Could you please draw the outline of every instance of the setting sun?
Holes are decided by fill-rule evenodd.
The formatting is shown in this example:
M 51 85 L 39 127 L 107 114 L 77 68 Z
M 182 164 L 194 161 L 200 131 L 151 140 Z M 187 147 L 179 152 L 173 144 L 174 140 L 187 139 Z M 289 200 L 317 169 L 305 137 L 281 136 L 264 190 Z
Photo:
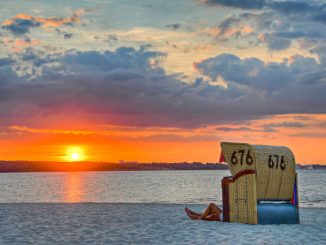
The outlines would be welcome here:
M 81 161 L 85 159 L 85 157 L 84 150 L 82 148 L 78 147 L 69 147 L 66 152 L 65 159 L 68 161 Z
M 79 154 L 77 153 L 72 153 L 71 158 L 73 160 L 79 160 Z

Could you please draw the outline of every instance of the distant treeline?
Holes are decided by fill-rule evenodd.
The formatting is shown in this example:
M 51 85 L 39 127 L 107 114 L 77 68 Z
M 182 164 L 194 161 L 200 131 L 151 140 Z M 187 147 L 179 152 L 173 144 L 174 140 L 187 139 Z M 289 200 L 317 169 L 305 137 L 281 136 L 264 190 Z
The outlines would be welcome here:
M 297 164 L 296 167 L 297 170 L 326 170 L 326 165 L 324 164 L 308 164 L 310 165 L 304 164 Z
M 227 170 L 228 166 L 226 164 L 218 163 L 203 163 L 197 162 L 189 163 L 185 162 L 179 163 L 133 163 L 129 162 L 123 163 L 97 162 L 48 162 L 26 161 L 0 161 L 0 173 L 13 172 L 66 172 L 89 171 L 144 171 L 167 170 Z M 326 171 L 326 165 L 320 165 L 316 164 L 312 165 L 305 165 L 297 164 L 297 169 L 303 170 L 307 169 L 309 170 L 314 169 L 318 170 L 325 169 Z
M 198 162 L 190 163 L 125 163 L 96 162 L 45 162 L 23 161 L 0 161 L 0 172 L 63 172 L 86 171 L 139 171 L 162 170 L 227 170 L 228 168 L 227 164 L 213 163 L 208 163 L 204 164 Z

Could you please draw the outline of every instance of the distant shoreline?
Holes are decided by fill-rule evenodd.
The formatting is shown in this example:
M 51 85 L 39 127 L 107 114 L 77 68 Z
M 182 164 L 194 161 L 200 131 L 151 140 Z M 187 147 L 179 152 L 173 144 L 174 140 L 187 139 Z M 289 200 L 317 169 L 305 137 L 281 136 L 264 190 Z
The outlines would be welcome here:
M 177 163 L 143 163 L 131 162 L 121 163 L 99 162 L 62 162 L 28 161 L 0 161 L 0 173 L 31 172 L 73 172 L 96 171 L 151 171 L 174 170 L 228 170 L 228 165 L 221 163 L 203 163 L 197 162 L 189 163 L 185 162 Z M 326 170 L 326 165 L 322 165 L 318 164 L 307 165 L 297 164 L 296 166 L 297 170 Z

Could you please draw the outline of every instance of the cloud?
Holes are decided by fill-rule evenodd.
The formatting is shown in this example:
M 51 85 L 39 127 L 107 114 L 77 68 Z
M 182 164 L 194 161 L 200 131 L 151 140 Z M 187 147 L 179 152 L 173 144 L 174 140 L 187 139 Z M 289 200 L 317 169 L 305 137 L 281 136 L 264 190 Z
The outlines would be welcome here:
M 160 64 L 167 54 L 151 50 L 147 47 L 132 48 L 122 47 L 114 51 L 77 51 L 71 50 L 62 52 L 29 48 L 18 54 L 11 60 L 2 60 L 0 68 L 0 123 L 7 125 L 23 125 L 27 127 L 35 127 L 68 120 L 79 122 L 85 120 L 100 124 L 135 126 L 177 127 L 181 128 L 198 127 L 217 124 L 221 122 L 255 119 L 269 115 L 292 113 L 325 113 L 326 104 L 324 98 L 326 90 L 324 64 L 317 63 L 314 59 L 296 56 L 282 62 L 267 64 L 257 58 L 243 59 L 230 54 L 223 54 L 194 64 L 198 71 L 214 80 L 219 76 L 227 83 L 227 87 L 213 85 L 207 80 L 198 78 L 196 83 L 189 84 L 181 80 L 179 74 L 167 74 Z
M 324 87 L 325 78 L 323 74 L 325 71 L 325 67 L 323 63 L 318 63 L 315 59 L 301 56 L 299 55 L 294 56 L 289 59 L 284 59 L 283 62 L 279 63 L 274 62 L 267 64 L 256 58 L 252 58 L 242 59 L 237 56 L 230 54 L 222 54 L 195 64 L 195 66 L 199 71 L 208 76 L 214 81 L 219 75 L 226 81 L 228 81 L 237 85 L 244 86 L 259 91 L 264 91 L 268 94 L 275 94 L 279 92 L 292 87 L 292 85 L 294 90 L 301 89 L 305 87 L 310 90 L 316 85 Z
M 103 35 L 95 35 L 92 37 L 96 40 L 98 40 L 111 44 L 118 44 L 116 43 L 122 39 L 117 35 L 115 34 L 105 34 Z
M 18 38 L 14 39 L 6 38 L 6 39 L 5 43 L 10 47 L 13 52 L 21 52 L 23 49 L 34 46 L 42 44 L 41 43 L 41 41 L 37 39 L 33 39 L 26 36 L 21 37 L 23 38 Z
M 323 9 L 323 6 L 315 5 L 303 2 L 295 1 L 291 1 L 272 1 L 269 3 L 266 2 L 266 6 L 276 11 L 280 12 L 284 14 L 302 14 L 309 13 L 318 12 L 317 6 L 318 7 L 322 7 Z
M 266 4 L 266 1 L 264 0 L 199 0 L 200 2 L 210 6 L 218 5 L 219 6 L 232 7 L 236 8 L 249 9 L 259 9 L 263 8 Z
M 172 24 L 166 25 L 166 27 L 171 29 L 174 30 L 178 30 L 181 26 L 182 25 L 175 23 L 177 24 Z
M 113 43 L 118 41 L 119 39 L 117 35 L 112 34 L 108 34 L 105 39 L 108 43 Z
M 12 64 L 13 62 L 14 64 L 14 60 L 13 60 L 9 58 L 0 58 L 0 67 L 3 66 L 7 66 Z
M 271 123 L 263 124 L 262 127 L 263 127 L 265 132 L 276 132 L 278 128 L 295 128 L 297 129 L 302 128 L 306 128 L 304 127 L 308 126 L 300 122 L 281 122 L 279 123 Z
M 280 123 L 273 123 L 265 124 L 262 126 L 267 127 L 278 127 L 295 128 L 302 128 L 306 126 L 306 125 L 300 122 L 282 122 Z
M 274 62 L 267 64 L 257 58 L 241 59 L 235 55 L 227 54 L 222 54 L 195 64 L 195 66 L 200 72 L 214 80 L 219 76 L 228 83 L 229 95 L 233 97 L 240 96 L 247 103 L 254 102 L 246 96 L 253 96 L 256 100 L 266 104 L 266 110 L 274 111 L 276 103 L 281 108 L 277 109 L 280 113 L 283 109 L 287 111 L 286 107 L 294 112 L 299 109 L 299 106 L 305 107 L 307 111 L 312 111 L 317 108 L 321 109 L 323 104 L 322 93 L 326 89 L 325 80 L 325 63 L 318 63 L 315 59 L 298 56 L 294 56 L 279 63 Z M 264 99 L 258 97 L 264 95 Z
M 145 72 L 147 69 L 152 70 L 156 62 L 161 58 L 165 57 L 164 53 L 152 51 L 146 51 L 147 46 L 142 46 L 137 52 L 134 48 L 122 47 L 118 48 L 115 52 L 107 51 L 102 52 L 94 51 L 89 51 L 81 52 L 83 51 L 72 52 L 68 53 L 61 57 L 61 61 L 67 65 L 73 70 L 75 69 L 79 72 L 84 72 L 78 69 L 82 66 L 89 66 L 88 70 L 96 69 L 95 70 L 104 72 L 119 69 L 123 69 L 133 71 L 140 71 Z M 116 72 L 116 76 L 121 75 L 125 78 L 125 75 Z M 126 71 L 126 76 L 128 73 Z
M 69 130 L 53 129 L 49 129 L 31 128 L 23 126 L 15 125 L 14 125 L 9 127 L 9 130 L 20 132 L 29 133 L 49 134 L 59 134 L 78 135 L 91 135 L 96 134 L 96 131 L 78 130 Z
M 221 131 L 228 132 L 232 132 L 247 131 L 256 131 L 251 128 L 247 127 L 217 127 L 216 130 Z
M 325 23 L 322 19 L 326 14 L 326 5 L 318 4 L 316 2 L 312 3 L 284 1 L 280 2 L 270 1 L 264 1 L 264 7 L 259 11 L 255 11 L 241 6 L 246 4 L 246 2 L 238 1 L 231 1 L 227 3 L 223 1 L 210 1 L 210 6 L 213 5 L 235 7 L 244 9 L 247 11 L 234 14 L 226 18 L 216 26 L 209 28 L 206 32 L 211 36 L 221 41 L 240 37 L 249 44 L 258 45 L 262 43 L 267 45 L 268 49 L 272 51 L 279 51 L 289 49 L 293 43 L 302 42 L 303 39 L 308 40 L 321 40 L 325 43 L 326 34 Z M 320 16 L 319 20 L 315 19 L 317 15 Z M 312 52 L 312 49 L 306 51 Z M 256 36 L 256 40 L 252 39 Z
M 89 140 L 93 138 L 98 140 L 99 138 L 109 140 L 129 141 L 146 142 L 189 142 L 212 141 L 216 141 L 216 136 L 213 134 L 205 134 L 191 133 L 187 132 L 186 134 L 178 129 L 177 131 L 172 133 L 167 131 L 163 128 L 156 128 L 155 132 L 149 132 L 145 129 L 142 131 L 133 132 L 129 132 L 126 134 L 122 131 L 111 131 L 83 130 L 56 129 L 38 128 L 32 128 L 16 125 L 14 125 L 7 128 L 0 128 L 0 132 L 4 132 L 12 137 L 13 134 L 43 134 L 50 135 L 50 134 L 59 136 L 62 135 L 68 135 L 71 137 Z M 127 128 L 123 128 L 124 130 Z
M 74 35 L 75 34 L 64 31 L 61 31 L 61 30 L 57 28 L 55 31 L 56 31 L 58 35 L 63 36 L 64 39 L 69 39 L 73 37 Z
M 29 33 L 31 28 L 42 27 L 59 27 L 65 25 L 72 25 L 80 22 L 81 16 L 87 12 L 92 11 L 89 9 L 79 9 L 74 12 L 72 16 L 64 18 L 56 17 L 44 18 L 46 17 L 35 17 L 26 13 L 22 13 L 18 14 L 10 19 L 5 20 L 2 24 L 2 28 L 8 30 L 13 34 L 17 36 L 23 35 Z
M 308 125 L 306 125 L 300 122 L 298 122 L 292 121 L 294 122 L 288 121 L 284 121 L 286 122 L 270 123 L 265 123 L 260 125 L 256 125 L 256 127 L 254 128 L 244 126 L 238 127 L 231 127 L 225 126 L 221 127 L 217 127 L 216 130 L 226 132 L 269 132 L 267 133 L 273 132 L 277 132 L 279 128 L 296 128 L 296 129 L 300 128 L 304 128 Z
M 261 34 L 258 38 L 259 41 L 267 43 L 268 48 L 271 50 L 284 50 L 290 47 L 291 43 L 291 42 L 289 39 L 281 37 L 278 37 L 281 35 L 275 35 L 267 33 Z M 291 37 L 288 32 L 287 36 L 288 35 L 287 37 Z M 283 36 L 285 36 L 284 34 Z
M 316 2 L 290 1 L 277 1 L 255 0 L 200 0 L 198 1 L 205 4 L 208 6 L 221 6 L 233 8 L 238 8 L 248 10 L 272 10 L 279 13 L 286 15 L 294 16 L 298 18 L 298 20 L 307 19 L 313 21 L 317 21 L 326 24 L 326 4 L 320 4 Z
M 246 36 L 253 33 L 254 31 L 253 27 L 249 24 L 246 24 L 243 20 L 244 16 L 242 16 L 238 18 L 232 17 L 230 17 L 221 22 L 217 27 L 213 27 L 208 30 L 209 35 L 218 39 L 226 39 L 231 37 L 235 37 L 236 38 L 240 36 Z
M 26 19 L 14 18 L 13 20 L 9 21 L 5 21 L 2 26 L 2 28 L 8 30 L 13 34 L 18 36 L 19 35 L 23 35 L 27 33 L 29 33 L 30 28 L 37 27 L 41 26 L 41 23 L 32 19 Z

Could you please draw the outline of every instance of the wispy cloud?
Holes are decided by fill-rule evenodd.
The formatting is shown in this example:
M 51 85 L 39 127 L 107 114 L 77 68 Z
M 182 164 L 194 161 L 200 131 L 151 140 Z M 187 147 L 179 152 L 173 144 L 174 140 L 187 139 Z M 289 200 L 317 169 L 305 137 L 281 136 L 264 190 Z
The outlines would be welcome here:
M 230 17 L 221 22 L 218 26 L 209 28 L 208 33 L 210 35 L 213 37 L 220 39 L 227 39 L 231 37 L 233 37 L 237 38 L 241 36 L 246 36 L 250 34 L 254 33 L 254 31 L 253 27 L 249 24 L 243 21 L 244 15 L 241 17 Z
M 8 37 L 3 38 L 3 41 L 5 45 L 10 47 L 13 52 L 20 52 L 26 48 L 38 45 L 42 44 L 41 43 L 41 41 L 37 39 L 33 39 L 26 36 L 22 36 L 24 37 L 13 39 L 12 39 Z
M 259 9 L 263 8 L 266 4 L 266 1 L 264 0 L 197 0 L 201 3 L 208 4 L 206 5 L 212 6 L 219 5 L 217 6 L 222 6 L 238 8 L 249 9 Z
M 59 27 L 65 25 L 72 25 L 80 22 L 81 16 L 86 13 L 91 11 L 91 9 L 79 9 L 74 12 L 72 16 L 63 18 L 61 17 L 53 17 L 47 18 L 39 16 L 33 16 L 29 14 L 25 13 L 20 13 L 11 18 L 6 20 L 2 22 L 2 28 L 8 30 L 13 34 L 18 36 L 23 35 L 29 33 L 31 28 L 42 27 Z
M 182 26 L 180 24 L 176 23 L 174 24 L 165 25 L 167 26 L 165 27 L 172 29 L 173 30 L 177 30 Z
M 226 132 L 240 132 L 238 131 L 242 132 L 240 131 L 246 132 L 255 131 L 257 131 L 249 127 L 217 127 L 216 130 Z

